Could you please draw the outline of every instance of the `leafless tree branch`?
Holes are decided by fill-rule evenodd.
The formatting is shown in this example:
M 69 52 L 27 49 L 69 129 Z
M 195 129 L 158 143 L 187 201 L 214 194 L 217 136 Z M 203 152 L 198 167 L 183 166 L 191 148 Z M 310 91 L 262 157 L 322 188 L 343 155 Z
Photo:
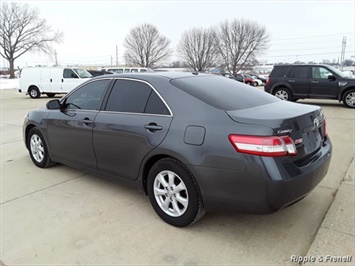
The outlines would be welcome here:
M 144 67 L 152 67 L 156 64 L 168 58 L 172 52 L 170 48 L 169 49 L 170 42 L 167 38 L 159 33 L 156 27 L 150 24 L 145 23 L 139 26 L 132 28 L 129 33 L 126 37 L 124 43 L 126 50 L 124 56 L 126 64 L 137 65 Z
M 179 56 L 182 60 L 186 61 L 190 68 L 195 71 L 205 71 L 212 67 L 216 65 L 219 57 L 218 52 L 214 44 L 216 37 L 216 31 L 212 28 L 206 29 L 198 28 L 194 28 L 186 31 L 182 34 L 181 39 L 177 48 Z
M 227 67 L 228 71 L 232 73 L 236 73 L 248 62 L 253 60 L 258 55 L 267 49 L 269 45 L 270 37 L 265 27 L 258 24 L 256 22 L 243 19 L 237 20 L 237 19 L 230 22 L 226 21 L 222 22 L 219 26 L 215 41 L 216 46 L 220 55 L 223 59 L 224 63 Z
M 10 69 L 10 78 L 14 78 L 14 61 L 27 52 L 32 51 L 41 51 L 48 54 L 52 52 L 51 43 L 60 43 L 63 39 L 63 33 L 59 31 L 53 33 L 51 28 L 44 19 L 39 18 L 39 14 L 37 9 L 31 9 L 28 4 L 23 4 L 15 2 L 8 3 L 6 2 L 1 3 L 0 18 L 0 55 L 9 61 Z

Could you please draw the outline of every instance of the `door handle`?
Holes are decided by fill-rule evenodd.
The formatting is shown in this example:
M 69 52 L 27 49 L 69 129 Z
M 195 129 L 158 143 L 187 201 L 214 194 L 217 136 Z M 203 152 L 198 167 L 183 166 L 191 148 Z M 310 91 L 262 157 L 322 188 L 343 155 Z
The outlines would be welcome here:
M 162 130 L 163 127 L 159 125 L 158 125 L 155 123 L 149 123 L 148 125 L 144 125 L 145 128 L 149 130 L 149 131 L 154 133 L 155 132 L 158 130 Z
M 91 124 L 94 122 L 88 118 L 84 118 L 86 119 L 81 120 L 81 122 L 87 125 Z
M 62 80 L 61 78 L 62 84 L 64 82 L 63 78 Z
M 296 81 L 294 80 L 288 80 L 288 82 L 293 83 Z
M 320 82 L 315 80 L 314 80 L 310 82 L 316 84 Z
M 50 82 L 52 82 L 52 79 L 50 79 Z

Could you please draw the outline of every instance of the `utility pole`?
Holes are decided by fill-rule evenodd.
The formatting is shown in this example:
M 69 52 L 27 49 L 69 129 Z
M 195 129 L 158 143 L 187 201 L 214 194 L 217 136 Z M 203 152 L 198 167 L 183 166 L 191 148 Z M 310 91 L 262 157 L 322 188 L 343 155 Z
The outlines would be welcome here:
M 111 55 L 111 66 L 113 66 L 113 59 Z
M 345 57 L 345 52 L 346 42 L 346 38 L 347 37 L 343 36 L 342 47 L 341 56 L 340 65 L 340 69 L 343 70 L 344 61 Z
M 56 49 L 54 52 L 56 53 L 54 53 L 55 59 L 55 66 L 58 66 L 57 53 Z
M 118 66 L 118 48 L 116 44 L 116 66 Z

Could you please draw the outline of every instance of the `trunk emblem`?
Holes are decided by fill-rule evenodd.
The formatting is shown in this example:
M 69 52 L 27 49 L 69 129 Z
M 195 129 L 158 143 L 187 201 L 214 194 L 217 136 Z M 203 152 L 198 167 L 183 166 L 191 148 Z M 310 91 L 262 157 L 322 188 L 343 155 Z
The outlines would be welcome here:
M 277 134 L 285 134 L 293 132 L 292 131 L 292 129 L 287 129 L 283 130 L 279 130 L 278 129 Z

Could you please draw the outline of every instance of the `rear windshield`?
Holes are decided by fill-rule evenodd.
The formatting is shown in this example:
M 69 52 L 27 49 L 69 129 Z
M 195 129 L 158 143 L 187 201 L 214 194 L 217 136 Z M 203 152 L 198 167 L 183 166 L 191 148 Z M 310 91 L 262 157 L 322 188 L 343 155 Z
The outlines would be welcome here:
M 177 78 L 170 81 L 175 86 L 206 103 L 219 109 L 226 110 L 236 110 L 258 106 L 267 104 L 279 101 L 279 99 L 261 90 L 241 83 L 233 79 L 211 75 L 203 75 L 199 76 Z

